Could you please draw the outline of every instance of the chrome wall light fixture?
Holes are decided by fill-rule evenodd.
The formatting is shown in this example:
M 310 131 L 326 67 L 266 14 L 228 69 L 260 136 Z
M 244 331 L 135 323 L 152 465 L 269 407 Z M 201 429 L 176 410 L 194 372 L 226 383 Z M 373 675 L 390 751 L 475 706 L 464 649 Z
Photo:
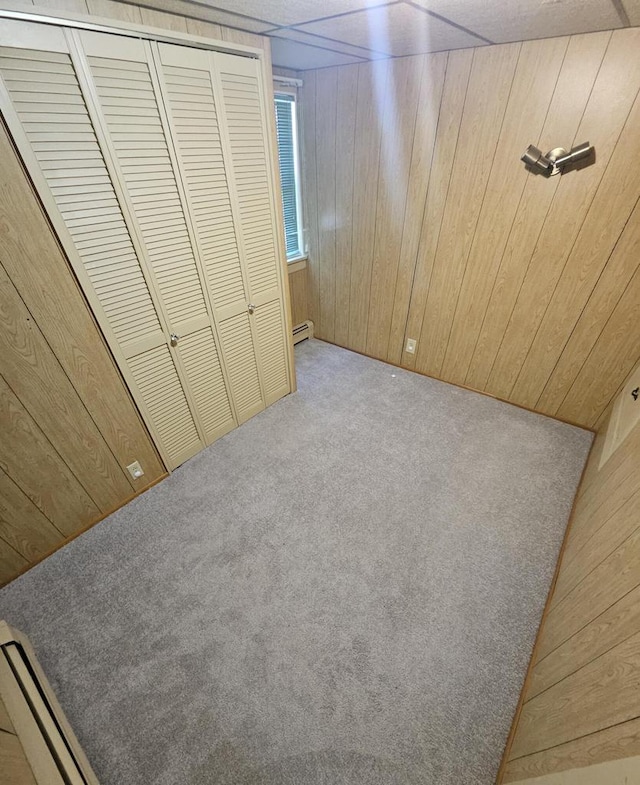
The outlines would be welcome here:
M 548 177 L 562 173 L 569 168 L 582 168 L 593 163 L 595 159 L 595 148 L 586 142 L 573 148 L 569 151 L 563 148 L 555 148 L 545 155 L 535 146 L 530 145 L 521 158 L 530 172 L 537 174 L 542 174 Z

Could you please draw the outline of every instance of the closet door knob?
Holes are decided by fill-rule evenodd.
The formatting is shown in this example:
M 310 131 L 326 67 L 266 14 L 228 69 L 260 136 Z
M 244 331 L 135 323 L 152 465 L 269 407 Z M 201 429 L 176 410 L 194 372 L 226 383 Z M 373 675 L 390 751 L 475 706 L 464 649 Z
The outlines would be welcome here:
M 170 334 L 170 344 L 172 347 L 176 347 L 180 338 L 181 337 L 177 334 L 174 333 Z
M 250 303 L 247 305 L 249 314 L 253 314 L 255 310 L 255 305 Z

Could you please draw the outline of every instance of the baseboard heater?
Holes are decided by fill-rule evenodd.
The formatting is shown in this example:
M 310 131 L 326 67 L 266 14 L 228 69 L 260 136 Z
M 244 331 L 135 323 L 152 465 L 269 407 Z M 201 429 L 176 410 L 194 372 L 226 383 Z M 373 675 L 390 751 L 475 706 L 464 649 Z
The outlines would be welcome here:
M 313 321 L 307 320 L 293 327 L 293 341 L 294 345 L 302 341 L 313 337 Z
M 98 785 L 98 781 L 47 680 L 26 637 L 12 628 L 5 622 L 0 621 L 0 773 L 0 781 L 18 785 Z M 8 780 L 1 779 L 6 773 Z

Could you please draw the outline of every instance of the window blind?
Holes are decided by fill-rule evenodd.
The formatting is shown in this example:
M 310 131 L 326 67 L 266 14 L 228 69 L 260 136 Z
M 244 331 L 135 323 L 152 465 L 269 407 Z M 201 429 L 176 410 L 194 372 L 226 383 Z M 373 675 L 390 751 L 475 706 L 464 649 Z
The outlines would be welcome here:
M 287 258 L 292 258 L 303 254 L 300 241 L 296 169 L 295 108 L 295 99 L 293 95 L 285 94 L 276 94 L 275 102 L 277 137 L 285 229 L 286 248 Z

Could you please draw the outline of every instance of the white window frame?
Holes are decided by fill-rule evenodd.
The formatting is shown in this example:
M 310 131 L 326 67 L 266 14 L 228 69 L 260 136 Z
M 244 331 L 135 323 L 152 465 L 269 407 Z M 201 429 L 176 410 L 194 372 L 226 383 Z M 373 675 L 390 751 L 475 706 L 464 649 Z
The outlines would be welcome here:
M 308 258 L 303 221 L 304 214 L 303 210 L 300 149 L 298 114 L 298 99 L 297 86 L 289 83 L 294 80 L 279 81 L 276 76 L 274 80 L 274 102 L 279 94 L 293 95 L 292 120 L 293 152 L 294 164 L 294 176 L 296 203 L 298 245 L 299 252 L 297 256 L 287 257 L 287 262 L 290 266 Z

